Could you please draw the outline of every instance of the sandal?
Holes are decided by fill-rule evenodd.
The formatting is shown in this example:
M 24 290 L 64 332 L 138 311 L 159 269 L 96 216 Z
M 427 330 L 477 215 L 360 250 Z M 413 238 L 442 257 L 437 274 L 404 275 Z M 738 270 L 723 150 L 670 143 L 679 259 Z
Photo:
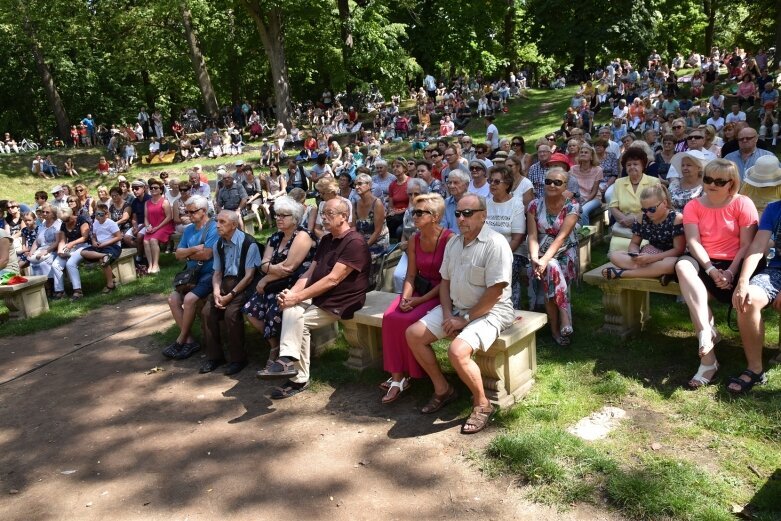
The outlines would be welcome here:
M 690 380 L 687 384 L 689 389 L 695 390 L 701 387 L 709 385 L 714 377 L 719 367 L 718 362 L 711 365 L 700 364 L 697 372 Z M 710 377 L 705 377 L 704 374 L 709 371 L 714 371 Z M 697 384 L 693 385 L 694 381 Z
M 116 289 L 116 285 L 108 286 L 108 285 L 104 287 L 101 292 L 104 294 L 107 294 L 112 292 Z
M 54 292 L 51 297 L 53 301 L 54 300 L 59 300 L 63 299 L 66 295 L 65 292 Z
M 294 396 L 308 389 L 310 385 L 309 381 L 302 383 L 297 383 L 290 381 L 288 381 L 281 386 L 274 389 L 271 394 L 271 399 L 282 399 Z
M 781 353 L 773 358 L 770 359 L 768 363 L 771 365 L 781 365 Z
M 404 377 L 400 382 L 392 381 L 386 394 L 381 399 L 382 404 L 388 404 L 393 402 L 397 400 L 402 393 L 410 388 L 411 382 L 408 377 Z
M 748 393 L 756 385 L 763 385 L 767 383 L 767 376 L 765 372 L 757 373 L 747 369 L 740 375 L 749 377 L 748 382 L 739 377 L 733 377 L 729 379 L 727 390 L 734 395 L 742 395 Z M 729 386 L 733 384 L 737 385 L 740 389 L 734 389 Z
M 72 296 L 70 300 L 73 302 L 75 302 L 83 298 L 83 292 L 80 290 L 74 290 Z
M 443 407 L 457 398 L 457 391 L 450 385 L 448 391 L 443 395 L 434 394 L 427 404 L 421 409 L 421 413 L 428 414 L 436 412 L 442 409 Z
M 383 382 L 378 386 L 382 391 L 387 392 L 393 382 L 393 378 L 389 377 L 386 381 Z
M 602 270 L 602 276 L 607 280 L 613 280 L 620 279 L 622 274 L 625 270 L 613 267 L 608 267 Z
M 461 430 L 462 434 L 474 434 L 483 430 L 486 426 L 495 412 L 495 408 L 490 404 L 487 406 L 474 406 L 472 412 L 463 425 Z
M 258 371 L 257 375 L 259 378 L 266 379 L 281 377 L 293 377 L 297 375 L 298 371 L 294 366 L 295 362 L 291 361 L 289 362 L 281 359 L 278 359 L 265 369 Z

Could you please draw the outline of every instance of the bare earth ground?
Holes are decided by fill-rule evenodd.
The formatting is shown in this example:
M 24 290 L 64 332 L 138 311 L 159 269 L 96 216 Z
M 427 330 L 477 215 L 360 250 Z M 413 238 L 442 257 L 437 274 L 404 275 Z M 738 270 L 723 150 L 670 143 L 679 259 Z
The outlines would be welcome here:
M 272 385 L 257 381 L 252 367 L 232 379 L 221 374 L 197 375 L 198 357 L 182 362 L 165 362 L 152 335 L 172 324 L 164 298 L 153 297 L 105 307 L 69 325 L 25 337 L 0 339 L 0 520 L 99 519 L 338 519 L 513 519 L 612 520 L 618 517 L 586 505 L 561 512 L 523 500 L 521 490 L 508 478 L 488 479 L 465 457 L 469 451 L 481 449 L 497 432 L 495 428 L 470 438 L 459 434 L 461 420 L 448 410 L 438 418 L 422 417 L 409 397 L 387 408 L 378 404 L 378 390 L 362 385 L 347 385 L 338 389 L 324 387 L 278 403 L 267 398 Z M 121 312 L 129 319 L 122 325 L 116 318 Z M 158 365 L 165 371 L 148 372 Z

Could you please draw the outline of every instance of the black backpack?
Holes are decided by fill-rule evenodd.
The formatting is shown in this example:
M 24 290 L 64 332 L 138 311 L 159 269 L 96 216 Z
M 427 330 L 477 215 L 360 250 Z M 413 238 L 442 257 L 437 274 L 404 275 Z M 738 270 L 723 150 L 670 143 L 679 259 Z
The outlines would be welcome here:
M 245 277 L 245 264 L 248 251 L 252 244 L 256 244 L 258 248 L 261 260 L 264 254 L 265 246 L 257 242 L 255 238 L 250 234 L 244 233 L 244 239 L 241 248 L 238 273 L 236 278 L 240 281 Z M 244 291 L 245 297 L 249 298 L 255 290 L 257 284 L 263 275 L 258 265 L 252 281 Z M 217 252 L 222 266 L 225 267 L 224 241 L 221 237 L 216 244 Z

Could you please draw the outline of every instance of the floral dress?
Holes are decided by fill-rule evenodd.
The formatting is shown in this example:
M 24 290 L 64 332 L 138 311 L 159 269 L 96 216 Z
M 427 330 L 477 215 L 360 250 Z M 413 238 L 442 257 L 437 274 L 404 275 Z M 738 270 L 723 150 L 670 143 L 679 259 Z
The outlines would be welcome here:
M 243 312 L 248 315 L 264 322 L 264 338 L 280 338 L 282 315 L 279 309 L 277 299 L 277 293 L 264 292 L 262 295 L 256 292 L 244 305 Z M 274 252 L 270 260 L 270 264 L 277 264 L 286 260 L 296 236 L 300 233 L 310 233 L 304 228 L 299 225 L 285 245 L 281 243 L 285 233 L 279 230 L 268 239 L 268 247 L 272 248 Z M 316 244 L 313 237 L 313 244 L 302 263 L 291 276 L 291 280 L 297 280 L 310 266 L 315 254 Z
M 675 220 L 678 213 L 674 211 L 670 211 L 665 219 L 660 224 L 655 224 L 649 219 L 647 215 L 643 215 L 642 222 L 635 222 L 632 227 L 632 233 L 639 236 L 643 239 L 648 241 L 650 245 L 655 248 L 660 252 L 671 250 L 674 245 L 674 238 L 684 234 L 683 224 L 675 224 Z
M 374 209 L 379 199 L 375 197 L 372 203 L 371 208 L 368 214 L 365 218 L 358 218 L 357 203 L 355 206 L 354 213 L 356 230 L 363 235 L 364 239 L 368 242 L 375 230 L 375 226 Z M 387 250 L 389 246 L 389 234 L 386 223 L 383 223 L 383 229 L 377 240 L 373 245 L 369 246 L 369 250 L 373 261 Z
M 670 183 L 669 190 L 670 196 L 674 209 L 679 212 L 683 212 L 683 209 L 690 200 L 698 198 L 702 193 L 703 187 L 700 185 L 690 189 L 681 188 L 680 183 L 676 180 Z
M 529 290 L 530 302 L 530 309 L 534 309 L 537 304 L 553 298 L 559 308 L 563 310 L 572 318 L 569 290 L 571 283 L 577 281 L 579 265 L 578 252 L 578 242 L 574 228 L 557 253 L 549 262 L 544 276 L 539 280 L 534 277 L 533 266 L 528 267 L 527 272 L 530 282 Z M 557 215 L 550 215 L 545 206 L 544 198 L 539 198 L 529 203 L 528 213 L 534 215 L 537 229 L 540 256 L 544 255 L 555 239 L 564 223 L 565 218 L 571 214 L 579 215 L 580 211 L 579 203 L 568 199 Z

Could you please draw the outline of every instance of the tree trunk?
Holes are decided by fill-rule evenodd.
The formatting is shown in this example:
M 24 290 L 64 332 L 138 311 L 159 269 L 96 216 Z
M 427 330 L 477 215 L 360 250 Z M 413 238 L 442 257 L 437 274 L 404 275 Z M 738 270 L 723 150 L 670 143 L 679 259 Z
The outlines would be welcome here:
M 341 50 L 345 75 L 345 88 L 348 102 L 352 103 L 352 97 L 355 86 L 352 62 L 352 54 L 354 45 L 351 24 L 351 14 L 349 8 L 349 0 L 337 0 L 337 4 L 340 22 Z
M 717 0 L 704 0 L 703 5 L 704 11 L 707 18 L 707 24 L 705 30 L 705 48 L 704 53 L 710 57 L 711 49 L 713 46 L 715 29 L 716 15 L 716 4 Z
M 779 63 L 781 63 L 781 5 L 776 1 L 776 16 L 775 39 L 775 43 L 774 68 L 778 68 Z
M 70 134 L 70 124 L 68 116 L 52 74 L 46 62 L 34 31 L 30 23 L 28 21 L 25 25 L 30 39 L 30 46 L 49 104 L 55 118 L 59 137 L 66 140 Z
M 149 112 L 154 112 L 155 108 L 155 99 L 154 90 L 149 77 L 149 71 L 143 68 L 140 72 L 142 82 L 144 97 L 146 101 L 146 105 Z
M 289 131 L 290 125 L 291 105 L 289 80 L 287 68 L 283 27 L 282 10 L 279 6 L 262 9 L 258 0 L 242 0 L 255 24 L 265 51 L 269 61 L 274 87 L 277 122 L 282 123 Z
M 205 61 L 198 42 L 197 33 L 192 24 L 192 16 L 187 6 L 186 2 L 181 2 L 182 19 L 192 64 L 195 74 L 202 96 L 205 110 L 209 116 L 216 120 L 219 115 L 219 110 L 216 96 Z
M 507 0 L 507 7 L 504 19 L 504 45 L 507 61 L 505 72 L 505 76 L 509 76 L 509 73 L 517 71 L 517 55 L 515 34 L 516 22 L 515 0 Z

